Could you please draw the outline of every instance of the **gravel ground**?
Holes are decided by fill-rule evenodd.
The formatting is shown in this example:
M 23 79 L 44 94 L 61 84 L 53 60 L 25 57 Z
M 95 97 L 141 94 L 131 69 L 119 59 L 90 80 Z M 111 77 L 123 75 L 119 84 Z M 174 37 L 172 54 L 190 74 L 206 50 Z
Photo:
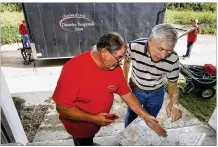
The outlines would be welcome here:
M 20 110 L 20 116 L 21 122 L 24 128 L 24 130 L 27 136 L 29 142 L 32 142 L 42 121 L 47 110 L 49 106 L 47 105 L 34 105 L 32 106 L 24 106 L 23 109 Z
M 42 121 L 43 121 L 44 116 L 48 109 L 50 105 L 46 104 L 47 105 L 25 105 L 25 100 L 21 98 L 17 97 L 13 97 L 13 100 L 19 116 L 25 132 L 27 136 L 29 142 L 32 142 Z M 47 102 L 49 102 L 50 99 L 46 101 Z

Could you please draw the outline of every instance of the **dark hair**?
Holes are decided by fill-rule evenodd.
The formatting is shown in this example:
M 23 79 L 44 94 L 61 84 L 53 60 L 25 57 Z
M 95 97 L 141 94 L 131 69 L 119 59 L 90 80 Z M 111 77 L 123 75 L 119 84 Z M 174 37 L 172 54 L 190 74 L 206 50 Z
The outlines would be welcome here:
M 97 48 L 98 52 L 101 48 L 105 48 L 111 53 L 112 53 L 116 51 L 121 49 L 122 45 L 126 45 L 126 44 L 124 40 L 118 33 L 114 32 L 109 32 L 105 33 L 102 37 L 100 37 L 97 43 Z

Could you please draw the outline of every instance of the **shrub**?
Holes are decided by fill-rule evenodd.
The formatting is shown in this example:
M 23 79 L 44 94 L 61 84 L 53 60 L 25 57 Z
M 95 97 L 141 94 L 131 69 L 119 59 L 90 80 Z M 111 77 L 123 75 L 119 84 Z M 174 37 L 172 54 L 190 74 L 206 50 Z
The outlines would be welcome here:
M 7 11 L 11 12 L 15 11 L 20 12 L 22 11 L 22 7 L 21 3 L 2 3 L 0 4 L 1 8 L 1 12 L 3 12 Z
M 16 35 L 19 35 L 19 33 L 18 29 L 19 25 L 24 18 L 23 13 L 19 12 L 10 12 L 6 11 L 2 13 L 1 14 L 1 42 L 2 44 L 6 44 L 13 43 L 17 41 L 20 41 L 20 38 Z
M 197 11 L 207 11 L 216 12 L 216 3 L 168 3 L 167 6 L 168 9 L 180 11 L 188 10 Z

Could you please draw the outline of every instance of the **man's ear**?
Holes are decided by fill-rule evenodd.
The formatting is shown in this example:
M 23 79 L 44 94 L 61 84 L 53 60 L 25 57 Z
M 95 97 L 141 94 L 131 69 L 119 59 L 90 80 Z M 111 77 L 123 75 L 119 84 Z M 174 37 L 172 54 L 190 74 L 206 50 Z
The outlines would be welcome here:
M 105 48 L 101 48 L 100 51 L 101 56 L 103 57 L 107 56 L 106 51 L 107 53 L 107 49 Z
M 106 48 L 102 48 L 101 47 L 100 52 L 103 53 L 107 52 L 107 49 Z
M 148 38 L 148 44 L 151 44 L 152 40 L 153 40 L 151 36 Z

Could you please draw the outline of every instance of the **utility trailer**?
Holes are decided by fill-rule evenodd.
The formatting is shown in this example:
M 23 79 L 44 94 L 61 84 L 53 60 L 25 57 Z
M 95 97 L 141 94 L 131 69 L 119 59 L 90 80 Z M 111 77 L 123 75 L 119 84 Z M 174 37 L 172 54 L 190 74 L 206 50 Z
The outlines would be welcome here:
M 97 39 L 106 32 L 111 31 L 117 32 L 123 36 L 128 41 L 144 37 L 149 37 L 152 28 L 156 25 L 164 22 L 164 19 L 166 7 L 165 3 L 23 3 L 22 5 L 29 32 L 33 56 L 35 60 L 49 59 L 70 58 L 81 53 L 86 51 L 96 44 Z

